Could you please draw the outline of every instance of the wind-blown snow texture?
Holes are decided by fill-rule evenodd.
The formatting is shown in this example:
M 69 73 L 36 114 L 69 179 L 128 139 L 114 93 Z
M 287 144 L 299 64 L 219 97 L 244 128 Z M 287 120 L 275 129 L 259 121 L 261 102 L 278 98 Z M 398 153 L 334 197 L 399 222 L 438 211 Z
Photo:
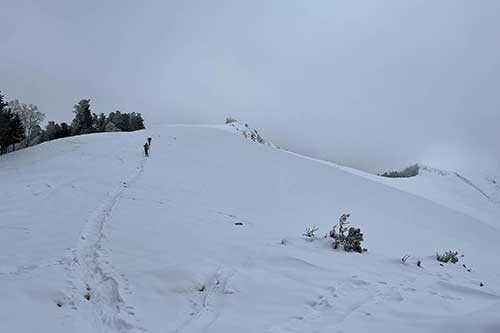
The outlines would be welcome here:
M 471 177 L 426 173 L 407 180 L 388 180 L 276 149 L 270 144 L 261 145 L 234 135 L 228 126 L 165 126 L 132 133 L 110 133 L 64 138 L 0 157 L 1 202 L 0 217 L 0 332 L 385 332 L 388 328 L 396 332 L 500 332 L 500 268 L 497 263 L 500 239 L 498 203 L 494 186 L 486 189 Z M 353 225 L 361 227 L 369 253 L 359 254 L 331 250 L 329 240 L 323 238 L 310 242 L 300 238 L 304 228 L 316 225 L 323 236 L 343 213 L 351 213 Z M 432 255 L 451 249 L 465 254 L 458 264 L 439 265 Z M 153 137 L 150 158 L 144 158 L 141 149 L 147 135 Z M 405 254 L 412 255 L 405 265 L 399 259 Z M 456 189 L 466 183 L 467 190 Z M 461 265 L 473 268 L 469 273 Z

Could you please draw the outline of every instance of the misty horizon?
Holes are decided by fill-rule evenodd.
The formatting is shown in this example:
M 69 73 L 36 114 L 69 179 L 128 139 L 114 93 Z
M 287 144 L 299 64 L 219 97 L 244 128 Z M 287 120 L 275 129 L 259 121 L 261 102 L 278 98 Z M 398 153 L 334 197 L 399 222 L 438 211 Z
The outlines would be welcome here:
M 498 130 L 500 99 L 496 90 L 500 83 L 498 2 L 489 1 L 473 4 L 465 1 L 417 2 L 388 1 L 372 3 L 360 1 L 320 1 L 309 3 L 294 1 L 251 2 L 157 1 L 142 5 L 129 1 L 70 3 L 63 1 L 34 2 L 7 0 L 3 7 L 0 24 L 4 37 L 0 67 L 0 89 L 8 101 L 18 99 L 22 102 L 36 104 L 47 116 L 46 120 L 71 121 L 73 105 L 83 98 L 90 98 L 93 113 L 107 113 L 117 110 L 143 113 L 147 127 L 159 123 L 223 123 L 226 117 L 233 117 L 258 129 L 264 137 L 280 146 L 310 156 L 325 159 L 371 172 L 378 172 L 401 168 L 417 162 L 444 168 L 477 167 L 500 171 L 500 134 Z

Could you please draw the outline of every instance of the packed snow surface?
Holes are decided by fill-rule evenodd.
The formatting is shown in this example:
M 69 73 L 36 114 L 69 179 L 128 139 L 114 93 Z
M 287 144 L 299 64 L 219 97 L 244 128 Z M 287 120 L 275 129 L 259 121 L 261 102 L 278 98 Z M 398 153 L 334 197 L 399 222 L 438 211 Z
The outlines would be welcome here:
M 235 126 L 160 126 L 132 133 L 109 133 L 72 137 L 49 142 L 0 157 L 0 332 L 387 332 L 500 332 L 500 268 L 498 264 L 500 225 L 494 185 L 489 192 L 469 178 L 469 184 L 434 174 L 420 175 L 410 180 L 388 180 L 307 158 L 234 135 Z M 323 237 L 343 213 L 351 213 L 351 225 L 362 228 L 368 252 L 361 254 L 332 250 L 331 240 Z M 454 249 L 463 254 L 458 264 L 439 264 L 434 254 Z M 318 239 L 311 241 L 301 237 L 306 227 L 319 226 Z M 149 158 L 143 157 L 142 146 L 147 136 L 153 137 Z M 399 258 L 410 255 L 405 264 Z

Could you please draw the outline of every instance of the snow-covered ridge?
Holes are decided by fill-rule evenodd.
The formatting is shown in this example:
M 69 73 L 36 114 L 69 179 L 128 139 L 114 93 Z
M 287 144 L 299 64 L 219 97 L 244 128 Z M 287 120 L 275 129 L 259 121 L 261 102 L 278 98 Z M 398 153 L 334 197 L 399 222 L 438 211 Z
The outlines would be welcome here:
M 226 129 L 237 134 L 241 135 L 245 138 L 254 142 L 272 147 L 277 147 L 270 142 L 264 139 L 257 130 L 249 126 L 248 123 L 243 124 L 236 120 L 230 119 L 227 123 L 219 128 Z
M 407 178 L 395 178 L 377 177 L 376 181 L 425 198 L 478 219 L 496 228 L 500 229 L 500 222 L 498 218 L 500 215 L 500 187 L 493 177 L 484 174 L 478 171 L 472 170 L 462 170 L 458 171 L 446 170 L 441 169 L 422 164 L 418 164 L 419 168 L 418 176 Z
M 425 173 L 432 175 L 437 175 L 445 177 L 456 177 L 465 184 L 473 188 L 487 199 L 500 204 L 500 187 L 496 180 L 495 180 L 490 176 L 485 176 L 477 174 L 472 176 L 474 180 L 470 179 L 462 174 L 458 172 L 454 171 L 449 171 L 435 168 L 420 164 L 420 172 Z
M 406 192 L 420 196 L 424 198 L 479 219 L 500 229 L 500 222 L 498 218 L 500 214 L 500 184 L 490 176 L 485 176 L 478 172 L 466 176 L 464 171 L 460 172 L 440 169 L 420 163 L 416 164 L 405 169 L 416 167 L 417 171 L 415 176 L 394 178 L 377 176 L 352 168 L 343 166 L 332 162 L 310 157 L 283 149 L 279 150 L 295 156 L 320 163 L 373 181 L 394 187 Z M 231 118 L 225 125 L 213 126 L 215 128 L 231 132 L 240 135 L 252 141 L 276 148 L 279 148 L 262 138 L 257 130 L 252 128 L 247 124 L 243 124 Z
M 320 163 L 370 180 L 394 187 L 409 193 L 414 194 L 482 220 L 489 224 L 500 228 L 500 222 L 497 217 L 500 216 L 500 184 L 490 176 L 485 176 L 477 172 L 475 174 L 464 176 L 464 170 L 460 173 L 456 171 L 444 170 L 420 163 L 415 164 L 417 171 L 415 176 L 393 178 L 376 176 L 353 168 L 342 166 L 332 162 L 310 157 L 282 149 L 280 150 L 295 156 Z M 252 141 L 276 148 L 276 146 L 262 138 L 257 130 L 232 119 L 227 124 L 213 127 L 240 135 Z M 410 166 L 407 170 L 414 167 Z
M 435 174 L 441 176 L 447 176 L 453 173 L 453 172 L 440 169 L 431 167 L 420 163 L 416 164 L 419 166 L 419 174 L 422 172 L 426 172 L 430 174 Z
M 249 144 L 233 126 L 184 126 L 156 126 L 145 131 L 88 135 L 56 140 L 0 157 L 0 176 L 3 198 L 0 211 L 0 332 L 230 332 L 379 332 L 391 327 L 396 332 L 490 332 L 500 325 L 497 312 L 500 305 L 500 269 L 496 263 L 500 231 L 471 214 L 461 212 L 457 204 L 469 198 L 487 200 L 456 177 L 420 176 L 403 180 L 423 190 L 420 197 L 395 188 L 399 179 L 386 179 L 258 144 Z M 328 231 L 342 213 L 351 213 L 353 225 L 362 229 L 369 252 L 359 254 L 334 251 L 328 238 L 305 241 L 301 236 L 305 227 L 318 226 L 320 236 Z M 454 249 L 465 255 L 458 264 L 439 265 L 432 255 Z M 428 197 L 434 191 L 441 197 L 452 190 L 442 186 L 459 183 L 462 190 L 446 206 Z M 153 138 L 149 158 L 143 157 L 142 146 L 148 136 Z M 399 259 L 406 254 L 412 256 L 404 263 Z
M 370 180 L 394 187 L 406 192 L 417 195 L 463 213 L 470 215 L 500 229 L 500 222 L 498 218 L 500 214 L 500 184 L 490 176 L 486 176 L 477 172 L 471 175 L 465 176 L 463 171 L 460 173 L 456 171 L 444 170 L 420 163 L 415 164 L 417 171 L 415 176 L 393 178 L 376 176 L 353 168 L 343 166 L 332 162 L 310 157 L 282 149 L 280 150 L 295 156 L 320 163 Z M 278 148 L 260 136 L 257 130 L 252 128 L 233 119 L 229 122 L 216 128 L 232 132 L 241 135 L 247 139 L 273 147 Z M 414 167 L 410 166 L 404 170 Z

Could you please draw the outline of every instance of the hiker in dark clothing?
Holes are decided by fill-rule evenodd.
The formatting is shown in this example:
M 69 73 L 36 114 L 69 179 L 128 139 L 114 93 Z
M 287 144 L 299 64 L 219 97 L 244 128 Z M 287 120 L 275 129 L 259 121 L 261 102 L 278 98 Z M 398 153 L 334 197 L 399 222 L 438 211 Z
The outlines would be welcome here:
M 152 139 L 153 138 L 149 137 L 147 138 L 147 140 L 150 147 Z
M 149 144 L 146 142 L 144 145 L 144 152 L 146 157 L 148 156 L 149 152 Z

